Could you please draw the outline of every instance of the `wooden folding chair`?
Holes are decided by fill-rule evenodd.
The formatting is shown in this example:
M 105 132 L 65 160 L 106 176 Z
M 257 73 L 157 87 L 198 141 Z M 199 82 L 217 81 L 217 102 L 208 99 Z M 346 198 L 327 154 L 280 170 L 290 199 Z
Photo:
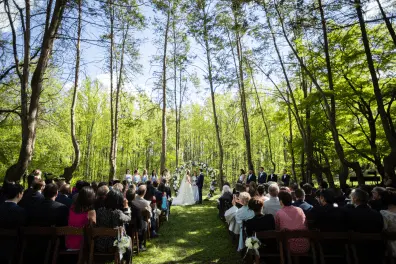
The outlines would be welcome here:
M 16 246 L 14 252 L 8 252 L 11 254 L 11 258 L 9 259 L 8 264 L 14 263 L 14 262 L 16 258 L 16 254 L 18 250 L 19 242 L 18 237 L 19 239 L 19 234 L 18 229 L 0 229 L 0 238 L 1 240 L 9 242 L 10 239 L 14 239 L 15 243 L 16 243 L 15 246 Z
M 360 244 L 363 241 L 365 243 L 369 242 L 374 243 L 376 242 L 381 243 L 379 242 L 385 243 L 384 237 L 383 234 L 379 233 L 366 233 L 350 232 L 350 236 L 352 252 L 353 257 L 354 261 L 355 264 L 359 264 L 359 259 L 358 254 L 356 249 L 356 245 Z M 382 263 L 379 259 L 377 263 Z
M 390 242 L 396 241 L 396 232 L 384 232 L 382 235 L 385 241 L 386 241 L 387 253 L 386 252 L 387 263 L 391 264 L 395 264 L 395 258 L 392 253 L 393 252 L 391 246 Z
M 284 234 L 283 232 L 275 231 L 262 231 L 256 233 L 256 237 L 263 243 L 261 249 L 259 250 L 260 256 L 254 256 L 254 263 L 259 264 L 261 264 L 260 263 L 262 259 L 275 258 L 279 259 L 279 264 L 284 264 L 285 262 L 284 257 L 284 253 L 283 240 Z M 269 252 L 264 248 L 267 240 L 269 243 L 273 243 L 275 240 L 278 248 L 278 252 L 271 251 L 273 252 Z
M 99 237 L 110 236 L 108 237 L 113 237 L 117 238 L 118 236 L 118 228 L 112 229 L 114 228 L 87 228 L 86 230 L 89 243 L 89 264 L 93 264 L 95 256 L 102 258 L 104 260 L 108 258 L 110 258 L 114 259 L 114 264 L 118 264 L 120 262 L 118 248 L 114 247 L 114 252 L 95 252 L 95 239 Z
M 24 263 L 24 256 L 27 245 L 28 240 L 32 239 L 33 238 L 41 237 L 48 238 L 47 248 L 46 249 L 44 263 L 45 264 L 49 263 L 51 250 L 55 237 L 55 227 L 22 227 L 21 229 L 22 245 L 19 263 L 22 264 Z
M 317 245 L 319 249 L 319 256 L 321 264 L 326 264 L 326 259 L 336 260 L 337 259 L 346 261 L 346 263 L 351 264 L 351 259 L 349 247 L 350 233 L 346 232 L 317 232 Z M 345 252 L 333 252 L 329 253 L 324 250 L 323 243 L 325 243 L 327 248 L 333 244 L 336 246 L 343 245 Z
M 137 228 L 137 219 L 133 217 L 132 218 L 129 224 L 129 233 L 131 238 L 132 248 L 132 254 L 133 252 L 134 247 L 136 244 L 136 248 L 137 256 L 140 252 L 139 243 L 139 234 Z
M 315 243 L 317 241 L 318 233 L 317 231 L 299 230 L 296 230 L 292 231 L 281 231 L 284 232 L 284 238 L 283 236 L 285 246 L 287 250 L 286 250 L 288 262 L 290 264 L 294 263 L 298 264 L 300 262 L 300 258 L 303 257 L 307 258 L 311 258 L 314 264 L 318 263 L 317 262 Z M 294 238 L 305 238 L 309 240 L 310 244 L 310 248 L 309 252 L 300 254 L 292 253 L 289 248 L 289 242 L 288 244 L 289 239 L 293 239 Z
M 151 225 L 150 216 L 150 212 L 146 210 L 143 210 L 142 212 L 142 216 L 145 222 L 146 220 L 147 224 L 147 240 L 150 240 L 151 234 Z
M 57 263 L 59 255 L 69 255 L 67 256 L 73 255 L 78 257 L 78 262 L 76 263 L 80 264 L 83 263 L 84 241 L 84 229 L 82 228 L 70 227 L 57 227 L 55 230 L 56 240 L 53 257 L 52 263 L 55 264 Z M 80 248 L 79 250 L 75 250 L 69 251 L 71 250 L 60 249 L 60 242 L 62 237 L 68 236 L 69 235 L 77 235 L 82 236 L 82 239 L 81 243 Z

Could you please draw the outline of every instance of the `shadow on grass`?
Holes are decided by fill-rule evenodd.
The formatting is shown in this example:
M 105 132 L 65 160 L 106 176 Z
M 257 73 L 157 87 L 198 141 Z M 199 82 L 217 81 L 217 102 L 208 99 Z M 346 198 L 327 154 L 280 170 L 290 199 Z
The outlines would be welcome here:
M 231 241 L 229 237 L 227 229 L 217 216 L 217 209 L 214 201 L 208 201 L 201 205 L 182 207 L 172 207 L 172 211 L 169 222 L 165 222 L 159 231 L 160 238 L 152 240 L 148 244 L 148 251 L 142 253 L 138 256 L 134 256 L 133 263 L 143 264 L 144 263 L 156 263 L 160 264 L 175 263 L 241 263 L 241 259 Z

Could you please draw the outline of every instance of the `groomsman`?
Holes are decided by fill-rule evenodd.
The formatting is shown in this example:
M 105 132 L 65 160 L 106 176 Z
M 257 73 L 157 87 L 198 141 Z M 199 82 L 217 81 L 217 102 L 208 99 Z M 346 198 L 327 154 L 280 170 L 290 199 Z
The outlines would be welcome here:
M 204 178 L 203 171 L 204 170 L 200 169 L 200 175 L 198 176 L 196 184 L 198 188 L 199 196 L 199 202 L 197 203 L 202 204 L 202 191 L 204 182 Z
M 267 175 L 264 171 L 264 168 L 262 167 L 260 167 L 259 171 L 258 182 L 259 184 L 263 184 L 267 182 Z
M 272 170 L 271 169 L 271 174 L 268 176 L 267 181 L 267 182 L 271 182 L 269 181 L 273 182 L 277 182 L 277 175 L 273 173 L 275 172 Z
M 283 182 L 284 186 L 289 186 L 290 180 L 290 175 L 287 174 L 287 170 L 285 168 L 283 171 L 283 176 L 282 174 L 281 181 Z
M 248 184 L 253 181 L 256 182 L 257 180 L 255 175 L 254 174 L 253 170 L 249 170 L 249 174 L 247 178 L 246 184 Z

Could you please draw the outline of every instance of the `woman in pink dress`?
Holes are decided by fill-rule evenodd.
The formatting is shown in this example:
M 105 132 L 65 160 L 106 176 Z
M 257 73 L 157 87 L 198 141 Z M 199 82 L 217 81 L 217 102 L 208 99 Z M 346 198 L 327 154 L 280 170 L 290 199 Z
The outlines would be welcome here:
M 277 211 L 275 218 L 276 230 L 288 230 L 292 231 L 297 230 L 307 230 L 306 222 L 306 218 L 304 213 L 302 209 L 297 207 L 292 206 L 292 198 L 291 194 L 285 191 L 281 191 L 278 196 L 280 201 L 281 209 Z M 291 253 L 298 254 L 305 253 L 309 251 L 310 244 L 308 239 L 304 238 L 294 238 L 288 240 L 288 247 Z
M 95 193 L 92 187 L 86 186 L 81 189 L 74 204 L 70 207 L 68 222 L 68 226 L 80 228 L 84 228 L 86 226 L 90 224 L 96 224 L 96 214 L 94 208 L 95 197 Z M 81 244 L 83 237 L 78 235 L 70 235 L 66 237 L 66 248 L 69 249 L 76 250 L 80 249 Z

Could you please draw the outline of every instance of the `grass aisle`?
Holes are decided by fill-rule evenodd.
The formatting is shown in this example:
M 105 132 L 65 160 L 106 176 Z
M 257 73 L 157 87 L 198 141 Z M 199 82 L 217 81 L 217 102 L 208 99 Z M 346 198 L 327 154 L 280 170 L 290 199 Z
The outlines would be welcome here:
M 192 263 L 241 263 L 239 255 L 232 244 L 226 228 L 217 215 L 216 203 L 213 201 L 204 201 L 204 205 L 199 205 L 184 207 L 177 206 L 172 207 L 169 222 L 165 222 L 162 226 L 159 233 L 160 237 L 147 243 L 147 251 L 133 257 L 133 264 L 145 264 Z

